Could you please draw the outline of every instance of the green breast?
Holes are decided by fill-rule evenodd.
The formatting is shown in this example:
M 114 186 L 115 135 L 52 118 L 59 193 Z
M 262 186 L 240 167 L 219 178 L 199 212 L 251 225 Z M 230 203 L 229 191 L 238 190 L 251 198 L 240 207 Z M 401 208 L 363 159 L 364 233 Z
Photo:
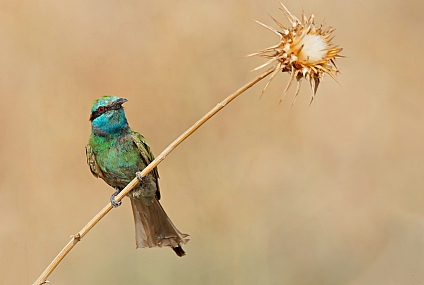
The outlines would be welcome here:
M 130 135 L 124 135 L 116 137 L 105 137 L 92 135 L 89 142 L 95 155 L 97 163 L 104 175 L 104 179 L 109 185 L 114 186 L 123 187 L 127 184 L 134 178 L 137 171 L 141 170 L 146 166 L 140 156 L 139 152 Z

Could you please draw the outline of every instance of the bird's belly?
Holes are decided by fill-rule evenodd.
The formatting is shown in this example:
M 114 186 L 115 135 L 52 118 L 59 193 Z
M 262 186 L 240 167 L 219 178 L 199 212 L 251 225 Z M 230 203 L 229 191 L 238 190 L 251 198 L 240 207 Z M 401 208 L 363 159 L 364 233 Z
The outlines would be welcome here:
M 101 158 L 97 160 L 100 168 L 103 173 L 104 179 L 109 185 L 114 186 L 123 187 L 131 181 L 135 176 L 136 172 L 142 170 L 145 166 L 143 164 L 138 152 L 132 149 L 129 150 L 125 149 L 110 148 L 100 153 L 95 156 Z

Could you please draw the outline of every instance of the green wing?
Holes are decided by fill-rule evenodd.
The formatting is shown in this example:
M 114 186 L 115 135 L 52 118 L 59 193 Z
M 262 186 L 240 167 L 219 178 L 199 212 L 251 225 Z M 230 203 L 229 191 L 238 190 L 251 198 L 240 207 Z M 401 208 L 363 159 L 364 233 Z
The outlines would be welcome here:
M 96 160 L 95 155 L 90 144 L 87 144 L 86 147 L 86 152 L 87 164 L 89 165 L 91 173 L 97 178 L 103 178 L 103 174 L 98 165 Z
M 152 162 L 155 158 L 149 146 L 144 137 L 144 136 L 137 132 L 132 130 L 131 132 L 131 136 L 133 141 L 137 147 L 141 156 L 144 161 L 146 165 L 146 166 Z M 157 190 L 156 195 L 159 200 L 160 198 L 159 183 L 158 184 L 159 175 L 157 167 L 155 167 L 150 173 L 154 176 L 157 187 Z

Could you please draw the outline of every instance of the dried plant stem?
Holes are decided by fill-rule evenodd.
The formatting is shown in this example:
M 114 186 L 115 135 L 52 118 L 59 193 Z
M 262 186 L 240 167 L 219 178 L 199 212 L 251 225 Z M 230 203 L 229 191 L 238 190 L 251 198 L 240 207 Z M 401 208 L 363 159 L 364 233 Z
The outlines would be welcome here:
M 141 172 L 142 177 L 146 175 L 156 167 L 161 161 L 165 159 L 167 155 L 208 120 L 229 103 L 241 94 L 274 71 L 274 67 L 270 69 L 261 75 L 260 75 L 242 87 L 219 103 L 199 120 L 175 140 Z M 75 235 L 71 236 L 71 239 L 68 243 L 55 258 L 40 276 L 32 285 L 38 285 L 48 283 L 47 278 L 57 266 L 77 243 L 87 234 L 89 230 L 95 226 L 112 208 L 111 204 L 109 202 L 86 226 Z M 133 189 L 138 183 L 138 179 L 134 178 L 121 192 L 114 200 L 119 201 Z

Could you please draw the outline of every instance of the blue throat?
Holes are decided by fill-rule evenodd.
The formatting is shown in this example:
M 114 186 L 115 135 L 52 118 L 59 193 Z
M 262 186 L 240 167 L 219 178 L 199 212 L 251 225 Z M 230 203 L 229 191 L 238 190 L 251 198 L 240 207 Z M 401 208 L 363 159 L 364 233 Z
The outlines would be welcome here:
M 125 133 L 129 132 L 130 129 L 123 109 L 121 109 L 109 111 L 96 118 L 92 122 L 92 131 L 94 135 L 105 136 L 116 136 Z

